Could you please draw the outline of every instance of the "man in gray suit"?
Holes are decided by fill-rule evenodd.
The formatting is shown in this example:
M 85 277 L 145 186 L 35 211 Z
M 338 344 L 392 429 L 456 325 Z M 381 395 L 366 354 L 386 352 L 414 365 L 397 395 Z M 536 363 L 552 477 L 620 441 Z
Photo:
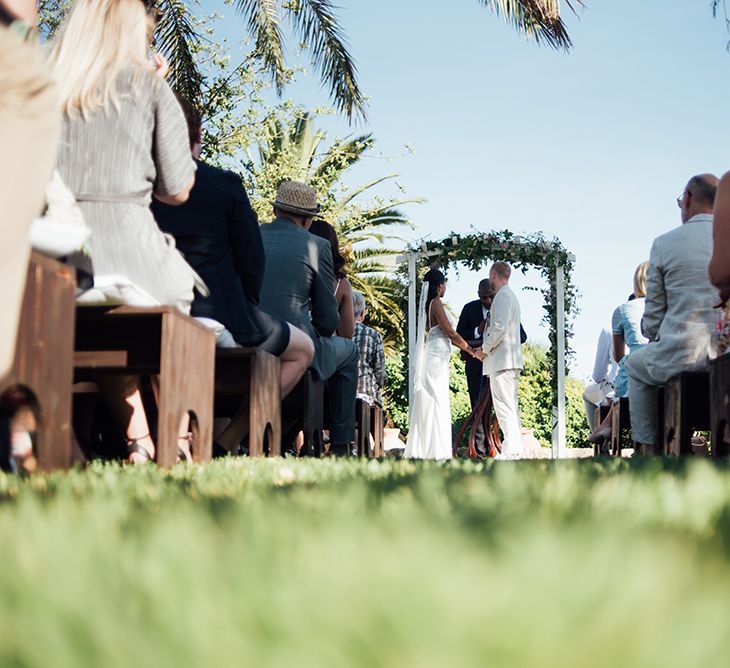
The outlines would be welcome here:
M 704 174 L 691 178 L 677 202 L 681 210 L 682 225 L 655 239 L 650 254 L 645 310 L 641 328 L 650 343 L 629 356 L 625 367 L 629 377 L 629 400 L 632 435 L 638 450 L 646 454 L 655 454 L 657 445 L 657 388 L 679 373 L 704 368 L 711 352 L 711 342 L 716 316 L 713 308 L 718 301 L 717 292 L 709 282 L 708 267 L 712 251 L 712 215 L 718 180 L 714 175 Z
M 338 306 L 334 296 L 335 286 L 331 247 L 325 239 L 310 234 L 308 230 L 319 209 L 314 188 L 298 182 L 284 182 L 279 187 L 274 205 L 275 221 L 261 226 L 261 231 L 266 258 L 266 266 L 259 305 L 266 312 L 282 319 L 305 331 L 315 342 L 315 354 L 311 369 L 322 379 L 328 381 L 328 411 L 330 426 L 331 451 L 337 455 L 348 454 L 355 439 L 355 405 L 358 371 L 358 350 L 350 339 L 334 336 L 339 320 Z

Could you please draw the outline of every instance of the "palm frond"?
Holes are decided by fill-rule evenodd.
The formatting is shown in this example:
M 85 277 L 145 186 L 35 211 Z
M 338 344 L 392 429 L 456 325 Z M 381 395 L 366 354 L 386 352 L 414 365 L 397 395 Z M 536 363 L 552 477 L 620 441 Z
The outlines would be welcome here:
M 517 30 L 533 39 L 539 44 L 546 44 L 555 49 L 571 50 L 572 43 L 560 13 L 560 0 L 477 0 L 483 5 L 505 20 L 512 23 Z M 583 0 L 566 0 L 567 5 L 574 13 L 578 6 L 583 4 Z
M 365 98 L 356 80 L 357 73 L 355 63 L 348 50 L 343 33 L 334 12 L 334 7 L 330 0 L 295 0 L 289 7 L 291 19 L 295 31 L 311 51 L 313 64 L 329 87 L 331 96 L 338 111 L 344 112 L 350 120 L 356 115 L 365 120 Z M 253 0 L 237 0 L 241 2 Z
M 158 5 L 161 11 L 160 18 L 155 29 L 155 38 L 160 49 L 169 60 L 170 70 L 167 79 L 171 86 L 178 94 L 194 103 L 198 102 L 201 93 L 202 77 L 195 60 L 194 54 L 196 43 L 200 39 L 193 26 L 185 3 L 180 0 L 159 0 Z
M 249 32 L 255 38 L 255 50 L 264 62 L 276 87 L 278 93 L 281 94 L 285 83 L 286 71 L 282 36 L 278 6 L 276 0 L 234 0 L 234 6 L 246 19 Z

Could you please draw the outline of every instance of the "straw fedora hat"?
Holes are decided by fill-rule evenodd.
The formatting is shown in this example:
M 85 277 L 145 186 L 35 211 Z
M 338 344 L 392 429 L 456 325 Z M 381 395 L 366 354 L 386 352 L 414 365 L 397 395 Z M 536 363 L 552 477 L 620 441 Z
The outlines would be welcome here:
M 317 202 L 317 196 L 315 188 L 300 182 L 292 181 L 284 181 L 278 187 L 276 200 L 273 205 L 280 210 L 306 216 L 314 216 L 319 212 L 320 208 Z

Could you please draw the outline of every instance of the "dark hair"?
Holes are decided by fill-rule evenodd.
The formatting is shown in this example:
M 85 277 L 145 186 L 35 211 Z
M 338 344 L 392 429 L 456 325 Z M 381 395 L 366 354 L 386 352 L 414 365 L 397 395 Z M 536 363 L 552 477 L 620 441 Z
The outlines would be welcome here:
M 178 94 L 175 95 L 183 112 L 188 128 L 189 141 L 191 150 L 200 139 L 202 124 L 202 116 L 199 110 L 188 100 Z
M 339 249 L 339 242 L 336 230 L 331 224 L 321 219 L 315 219 L 309 228 L 309 232 L 317 236 L 325 239 L 329 241 L 332 252 L 333 267 L 335 278 L 340 279 L 347 277 L 344 271 L 346 261 Z
M 704 174 L 691 177 L 686 189 L 698 203 L 713 207 L 717 190 L 717 179 L 714 175 Z
M 446 278 L 443 272 L 433 266 L 424 276 L 423 281 L 429 283 L 426 306 L 426 314 L 428 317 L 431 302 L 438 296 L 438 287 L 446 282 Z

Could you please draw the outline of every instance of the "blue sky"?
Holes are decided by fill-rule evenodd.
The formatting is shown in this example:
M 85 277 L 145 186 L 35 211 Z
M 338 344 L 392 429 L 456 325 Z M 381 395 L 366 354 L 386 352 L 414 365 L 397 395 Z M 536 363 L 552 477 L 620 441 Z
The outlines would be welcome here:
M 557 53 L 526 41 L 473 0 L 370 0 L 363 2 L 342 0 L 339 14 L 358 65 L 360 85 L 370 98 L 368 123 L 350 127 L 341 117 L 324 120 L 334 136 L 365 130 L 374 132 L 378 156 L 365 161 L 351 175 L 353 184 L 395 170 L 410 196 L 424 196 L 428 202 L 407 209 L 417 227 L 410 238 L 441 238 L 449 231 L 504 229 L 557 236 L 577 257 L 574 279 L 582 293 L 573 343 L 577 356 L 573 367 L 578 378 L 590 373 L 595 342 L 601 327 L 609 325 L 611 312 L 631 292 L 633 269 L 648 256 L 652 239 L 680 223 L 676 199 L 691 174 L 708 171 L 720 174 L 730 168 L 730 153 L 724 119 L 730 106 L 730 93 L 727 82 L 730 64 L 724 23 L 711 17 L 710 0 L 591 0 L 579 17 L 566 16 L 575 47 L 571 54 Z M 328 99 L 315 74 L 309 74 L 284 94 L 306 105 L 322 106 Z M 479 276 L 451 271 L 448 298 L 455 312 L 474 294 Z M 524 325 L 534 341 L 547 341 L 547 332 L 538 324 L 543 313 L 538 295 L 522 292 Z M 538 274 L 518 278 L 516 286 L 541 285 Z M 221 6 L 205 0 L 204 7 Z

